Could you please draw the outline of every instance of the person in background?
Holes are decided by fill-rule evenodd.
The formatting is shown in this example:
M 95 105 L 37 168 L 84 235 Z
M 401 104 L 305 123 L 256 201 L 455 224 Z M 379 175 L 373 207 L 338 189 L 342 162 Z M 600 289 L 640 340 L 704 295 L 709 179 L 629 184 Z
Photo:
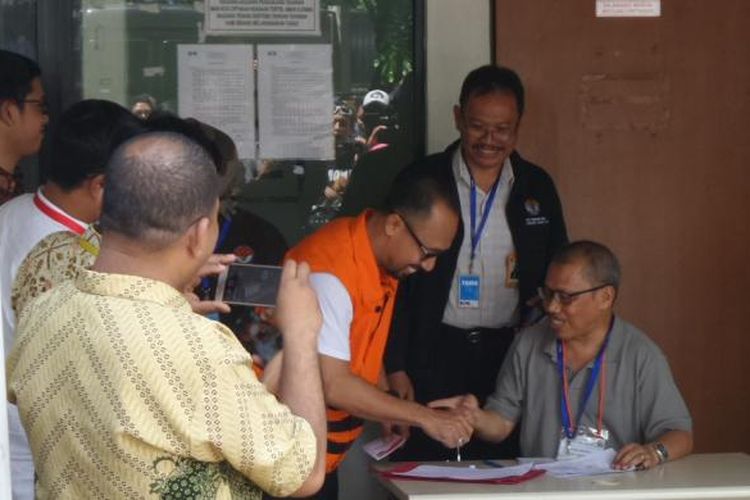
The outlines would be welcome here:
M 37 471 L 37 495 L 41 498 L 135 498 L 150 497 L 261 498 L 261 489 L 275 495 L 310 495 L 320 487 L 324 473 L 325 413 L 315 345 L 322 319 L 308 280 L 309 267 L 304 263 L 286 262 L 278 298 L 278 323 L 285 337 L 285 357 L 278 398 L 268 392 L 252 373 L 250 357 L 226 327 L 193 312 L 181 293 L 212 254 L 218 234 L 219 181 L 214 162 L 200 145 L 178 133 L 148 132 L 121 145 L 109 160 L 101 220 L 102 246 L 92 269 L 83 269 L 76 279 L 56 286 L 30 304 L 19 325 L 18 339 L 8 361 L 8 396 L 17 403 L 29 435 Z
M 122 139 L 140 130 L 138 120 L 124 108 L 112 102 L 100 100 L 85 100 L 73 105 L 63 113 L 52 132 L 50 161 L 43 165 L 44 185 L 35 193 L 23 194 L 0 206 L 0 291 L 2 298 L 3 343 L 6 354 L 10 354 L 15 336 L 16 316 L 12 306 L 12 290 L 20 265 L 37 243 L 53 232 L 64 231 L 80 237 L 98 217 L 103 192 L 105 165 L 112 150 Z M 8 405 L 8 415 L 14 495 L 23 498 L 33 498 L 34 467 L 26 438 L 15 405 Z M 41 137 L 41 128 L 47 121 L 41 119 L 40 110 L 33 111 L 28 103 L 25 113 L 37 113 L 36 124 L 29 133 L 35 137 L 30 143 L 37 144 Z M 37 78 L 34 90 L 39 90 Z
M 413 161 L 415 148 L 412 122 L 414 118 L 413 103 L 414 82 L 409 73 L 389 98 L 380 95 L 378 90 L 375 95 L 383 98 L 381 102 L 388 102 L 388 106 L 384 107 L 376 102 L 367 107 L 380 108 L 385 114 L 374 121 L 380 123 L 378 137 L 382 141 L 380 146 L 360 155 L 359 160 L 349 179 L 338 214 L 342 216 L 355 216 L 367 208 L 376 208 L 382 206 L 394 179 L 403 168 Z
M 158 110 L 157 102 L 155 98 L 147 94 L 142 94 L 135 98 L 131 107 L 131 112 L 137 117 L 142 120 L 148 120 L 154 112 Z
M 220 230 L 215 253 L 225 255 L 234 255 L 236 264 L 281 265 L 289 245 L 279 230 L 271 223 L 259 216 L 245 209 L 240 202 L 241 189 L 244 184 L 244 168 L 238 157 L 236 145 L 230 137 L 219 129 L 193 119 L 186 120 L 199 126 L 216 148 L 222 166 L 219 224 Z M 264 308 L 236 305 L 232 305 L 230 313 L 222 311 L 220 321 L 231 328 L 241 342 L 261 367 L 280 350 L 281 337 L 272 320 L 273 311 Z M 215 294 L 215 281 L 205 279 L 201 284 L 200 296 L 209 301 Z
M 217 162 L 218 154 L 211 139 L 203 136 L 203 130 L 195 124 L 172 115 L 143 124 L 120 106 L 109 101 L 91 100 L 74 104 L 64 115 L 61 121 L 69 133 L 53 134 L 53 151 L 62 152 L 65 156 L 82 159 L 93 165 L 105 163 L 111 150 L 125 139 L 148 130 L 174 131 L 195 139 Z M 101 236 L 97 230 L 96 223 L 91 223 L 82 235 L 68 230 L 51 233 L 40 240 L 28 253 L 19 267 L 11 291 L 11 304 L 17 320 L 26 304 L 50 288 L 67 280 L 76 278 L 81 269 L 88 268 L 93 264 L 101 246 Z M 184 292 L 194 311 L 203 314 L 230 311 L 227 304 L 194 295 L 192 287 Z M 102 196 L 84 196 L 85 191 L 79 191 L 73 199 L 79 211 L 90 214 L 88 220 L 98 221 L 102 207 Z M 200 273 L 201 277 L 220 273 L 226 265 L 235 261 L 233 255 L 213 254 Z M 105 149 L 91 147 L 115 133 L 113 145 Z M 114 124 L 118 115 L 123 119 L 118 128 L 107 130 L 102 121 L 109 120 Z M 87 122 L 91 122 L 95 127 L 87 128 Z M 217 165 L 217 171 L 224 170 Z M 107 181 L 102 172 L 102 180 Z
M 20 175 L 15 169 L 22 158 L 36 154 L 40 149 L 49 119 L 44 89 L 42 84 L 40 68 L 35 62 L 25 56 L 4 50 L 0 50 L 0 205 L 22 192 L 22 186 L 20 182 Z
M 613 466 L 623 469 L 645 469 L 689 454 L 693 446 L 691 417 L 671 373 L 667 360 L 657 345 L 638 329 L 615 314 L 614 307 L 620 284 L 620 266 L 614 254 L 606 246 L 590 241 L 577 241 L 560 249 L 552 259 L 543 285 L 538 291 L 548 316 L 543 321 L 519 334 L 510 350 L 497 379 L 495 390 L 481 410 L 473 394 L 430 403 L 436 406 L 461 407 L 471 410 L 476 434 L 490 441 L 500 441 L 508 436 L 520 420 L 521 455 L 530 457 L 572 458 L 607 448 L 618 450 Z
M 482 403 L 492 391 L 499 368 L 519 326 L 533 322 L 539 315 L 533 302 L 552 254 L 568 240 L 560 201 L 552 179 L 544 170 L 521 157 L 516 150 L 525 103 L 523 85 L 518 75 L 508 68 L 488 64 L 471 71 L 464 80 L 453 118 L 461 139 L 442 152 L 418 161 L 406 169 L 421 169 L 433 172 L 450 186 L 461 202 L 459 229 L 448 250 L 436 260 L 434 273 L 413 275 L 400 287 L 386 358 L 390 386 L 402 397 L 424 403 L 436 399 L 467 393 L 475 394 Z M 394 458 L 398 460 L 446 460 L 450 454 L 417 429 Z M 475 438 L 463 451 L 463 456 L 471 459 L 515 457 L 519 449 L 512 439 L 499 446 Z
M 383 138 L 387 136 L 387 131 L 391 121 L 391 116 L 392 110 L 390 104 L 390 96 L 383 90 L 375 89 L 368 92 L 363 98 L 361 106 L 358 108 L 357 119 L 355 126 L 356 141 L 363 145 L 363 151 L 357 161 L 363 156 L 372 151 L 376 151 L 388 146 L 388 142 Z

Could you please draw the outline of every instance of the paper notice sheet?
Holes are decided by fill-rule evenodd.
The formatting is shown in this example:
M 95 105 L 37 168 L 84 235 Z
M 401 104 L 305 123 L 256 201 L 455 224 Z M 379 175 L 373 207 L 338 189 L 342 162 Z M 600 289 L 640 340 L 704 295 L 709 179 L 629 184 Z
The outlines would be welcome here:
M 258 45 L 258 97 L 260 157 L 264 159 L 299 159 L 330 160 L 334 158 L 333 123 L 333 73 L 331 44 L 275 44 L 271 45 Z
M 229 135 L 237 146 L 239 157 L 243 159 L 255 158 L 255 133 L 254 84 L 252 68 L 253 53 L 251 45 L 204 45 L 182 44 L 178 46 L 178 107 L 180 116 L 184 118 L 192 117 L 215 127 Z

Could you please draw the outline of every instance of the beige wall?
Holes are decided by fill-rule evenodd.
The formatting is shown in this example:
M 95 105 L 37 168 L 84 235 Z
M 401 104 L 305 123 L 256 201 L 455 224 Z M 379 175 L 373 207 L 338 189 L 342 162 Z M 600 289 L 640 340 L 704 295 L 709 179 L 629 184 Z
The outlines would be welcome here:
M 427 111 L 426 126 L 427 137 L 426 144 L 427 153 L 434 153 L 443 149 L 458 136 L 452 120 L 452 106 L 457 103 L 460 87 L 464 77 L 471 69 L 491 62 L 491 0 L 426 0 L 426 102 Z
M 556 179 L 572 238 L 590 238 L 609 244 L 621 258 L 625 278 L 619 306 L 621 314 L 649 333 L 665 351 L 694 418 L 697 451 L 750 451 L 750 330 L 747 316 L 750 293 L 750 173 L 750 3 L 746 0 L 662 0 L 661 19 L 595 19 L 593 0 L 496 0 L 497 61 L 516 68 L 525 80 L 528 92 L 528 112 L 524 120 L 519 150 L 548 169 Z

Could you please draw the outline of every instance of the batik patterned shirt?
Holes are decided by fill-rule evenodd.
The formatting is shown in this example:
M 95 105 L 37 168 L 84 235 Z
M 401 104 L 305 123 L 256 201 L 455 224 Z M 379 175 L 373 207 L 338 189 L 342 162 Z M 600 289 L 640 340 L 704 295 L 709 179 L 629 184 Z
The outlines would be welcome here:
M 75 280 L 59 284 L 30 303 L 22 315 L 7 369 L 9 400 L 16 401 L 31 444 L 37 476 L 37 498 L 262 498 L 261 488 L 276 496 L 288 495 L 299 488 L 312 470 L 316 455 L 315 437 L 309 424 L 276 400 L 254 376 L 249 355 L 226 327 L 192 312 L 184 297 L 168 284 L 134 276 L 100 273 L 83 269 Z
M 53 233 L 45 237 L 29 252 L 19 268 L 11 292 L 11 300 L 14 313 L 18 319 L 25 305 L 34 298 L 56 285 L 68 280 L 76 278 L 81 269 L 88 268 L 93 264 L 98 253 L 102 238 L 91 224 L 84 234 L 80 236 L 67 230 Z

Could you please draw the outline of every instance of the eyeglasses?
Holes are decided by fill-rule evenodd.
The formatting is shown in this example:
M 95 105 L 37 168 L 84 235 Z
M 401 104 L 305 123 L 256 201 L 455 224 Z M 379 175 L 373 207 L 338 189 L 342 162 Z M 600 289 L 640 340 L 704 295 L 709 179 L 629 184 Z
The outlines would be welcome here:
M 466 132 L 473 137 L 479 138 L 487 136 L 493 137 L 501 141 L 508 141 L 515 136 L 517 125 L 505 124 L 495 126 L 491 126 L 476 122 L 468 118 L 466 121 Z
M 588 289 L 574 292 L 566 292 L 559 290 L 554 290 L 545 286 L 537 288 L 538 295 L 545 304 L 550 304 L 557 298 L 562 306 L 566 306 L 572 304 L 576 299 L 578 297 L 584 294 L 596 291 L 611 285 L 607 283 Z
M 444 251 L 440 250 L 435 250 L 431 249 L 425 245 L 421 241 L 403 215 L 397 212 L 396 213 L 402 220 L 407 230 L 413 239 L 419 247 L 421 254 L 422 254 L 421 261 L 425 261 L 434 258 L 438 257 Z
M 46 101 L 39 99 L 27 99 L 20 102 L 26 103 L 29 103 L 36 104 L 41 112 L 45 115 L 48 115 L 49 113 L 48 105 Z

